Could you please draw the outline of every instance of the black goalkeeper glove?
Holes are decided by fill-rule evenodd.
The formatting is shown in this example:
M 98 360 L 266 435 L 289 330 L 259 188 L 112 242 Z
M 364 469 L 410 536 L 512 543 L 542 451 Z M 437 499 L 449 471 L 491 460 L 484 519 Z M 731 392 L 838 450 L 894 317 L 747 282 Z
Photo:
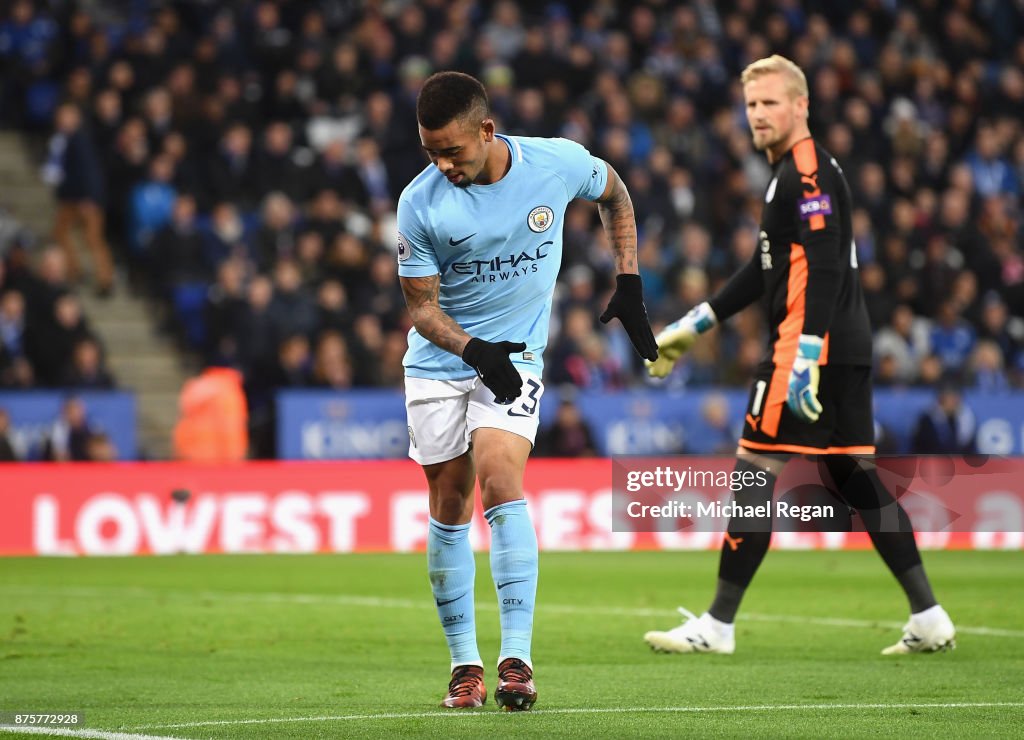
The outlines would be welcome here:
M 606 325 L 613 318 L 618 317 L 635 349 L 641 357 L 652 362 L 658 358 L 657 344 L 650 325 L 643 300 L 642 281 L 638 274 L 617 274 L 616 279 L 616 289 L 605 311 L 600 317 L 600 321 Z
M 509 354 L 526 351 L 526 343 L 503 341 L 494 343 L 473 337 L 465 347 L 461 356 L 464 362 L 474 368 L 483 382 L 495 395 L 495 401 L 500 404 L 510 404 L 520 395 L 523 382 L 519 373 L 509 358 Z

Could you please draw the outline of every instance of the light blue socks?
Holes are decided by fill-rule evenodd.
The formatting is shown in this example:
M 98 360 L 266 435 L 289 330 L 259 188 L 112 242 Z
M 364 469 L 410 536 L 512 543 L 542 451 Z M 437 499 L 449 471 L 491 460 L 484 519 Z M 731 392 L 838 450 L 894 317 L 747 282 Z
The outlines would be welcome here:
M 497 505 L 483 513 L 491 528 L 492 538 L 490 554 L 491 569 L 496 588 L 500 615 L 501 645 L 499 661 L 512 656 L 532 665 L 530 656 L 533 620 L 538 574 L 538 548 L 536 535 L 529 516 L 525 499 Z
M 450 651 L 452 666 L 471 664 L 483 667 L 476 638 L 474 601 L 475 563 L 469 540 L 470 524 L 456 525 L 443 525 L 430 517 L 427 544 L 429 577 L 439 616 Z

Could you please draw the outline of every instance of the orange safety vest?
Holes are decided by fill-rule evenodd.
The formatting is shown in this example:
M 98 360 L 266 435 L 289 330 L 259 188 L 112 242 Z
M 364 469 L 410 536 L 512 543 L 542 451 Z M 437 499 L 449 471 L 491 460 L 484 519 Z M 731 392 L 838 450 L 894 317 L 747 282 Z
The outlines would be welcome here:
M 179 399 L 180 418 L 173 431 L 173 445 L 176 458 L 181 460 L 212 463 L 245 460 L 248 448 L 247 407 L 240 372 L 229 368 L 211 367 L 184 384 Z

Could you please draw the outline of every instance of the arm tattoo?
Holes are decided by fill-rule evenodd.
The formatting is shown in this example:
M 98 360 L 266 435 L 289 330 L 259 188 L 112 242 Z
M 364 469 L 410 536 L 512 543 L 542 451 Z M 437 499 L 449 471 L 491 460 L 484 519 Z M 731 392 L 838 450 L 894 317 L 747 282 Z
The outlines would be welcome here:
M 420 278 L 399 278 L 411 319 L 418 333 L 437 346 L 460 357 L 470 337 L 456 322 L 441 309 L 439 302 L 440 275 L 436 275 Z
M 637 273 L 637 233 L 634 212 L 630 197 L 625 185 L 612 167 L 608 164 L 609 186 L 605 194 L 598 201 L 599 214 L 606 234 L 614 253 L 617 273 Z

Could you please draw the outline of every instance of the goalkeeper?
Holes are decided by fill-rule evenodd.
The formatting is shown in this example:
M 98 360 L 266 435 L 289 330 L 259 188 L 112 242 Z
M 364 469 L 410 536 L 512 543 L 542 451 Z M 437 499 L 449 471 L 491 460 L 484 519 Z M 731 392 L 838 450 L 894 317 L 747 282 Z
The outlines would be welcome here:
M 778 55 L 752 63 L 741 76 L 747 115 L 756 148 L 766 153 L 774 172 L 765 192 L 758 246 L 750 262 L 736 272 L 719 292 L 658 335 L 659 359 L 647 363 L 650 375 L 665 377 L 698 336 L 761 298 L 771 327 L 769 348 L 754 378 L 738 453 L 737 471 L 769 470 L 765 485 L 736 492 L 737 503 L 756 506 L 770 502 L 776 477 L 792 454 L 821 454 L 836 490 L 861 516 L 875 547 L 907 595 L 911 616 L 901 641 L 882 651 L 886 654 L 939 650 L 953 645 L 955 627 L 932 593 L 906 513 L 885 489 L 867 455 L 874 454 L 871 372 L 871 330 L 860 283 L 852 236 L 850 191 L 837 161 L 811 138 L 807 123 L 808 91 L 804 74 L 794 63 Z M 644 638 L 654 649 L 672 652 L 734 652 L 733 623 L 743 595 L 770 545 L 771 517 L 759 519 L 732 517 L 722 546 L 717 591 L 708 612 L 698 618 L 682 610 L 690 619 L 674 630 L 648 632 Z

